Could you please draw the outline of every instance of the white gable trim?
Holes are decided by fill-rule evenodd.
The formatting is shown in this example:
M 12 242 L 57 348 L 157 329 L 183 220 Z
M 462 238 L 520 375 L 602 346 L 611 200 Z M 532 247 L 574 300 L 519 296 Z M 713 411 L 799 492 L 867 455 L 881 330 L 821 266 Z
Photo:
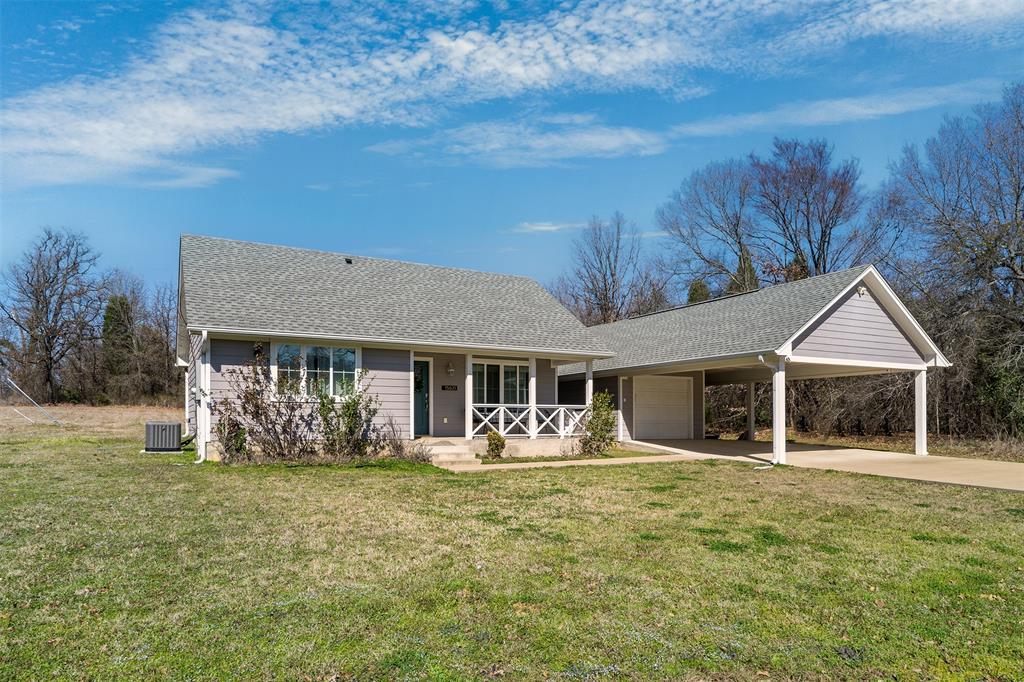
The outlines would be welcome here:
M 900 330 L 909 337 L 916 349 L 924 355 L 926 364 L 938 367 L 950 367 L 950 363 L 912 315 L 874 266 L 870 264 L 864 272 L 846 287 L 775 351 L 779 356 L 788 357 L 793 354 L 793 345 L 800 336 L 810 328 L 850 291 L 863 283 L 867 285 L 885 311 L 893 318 Z

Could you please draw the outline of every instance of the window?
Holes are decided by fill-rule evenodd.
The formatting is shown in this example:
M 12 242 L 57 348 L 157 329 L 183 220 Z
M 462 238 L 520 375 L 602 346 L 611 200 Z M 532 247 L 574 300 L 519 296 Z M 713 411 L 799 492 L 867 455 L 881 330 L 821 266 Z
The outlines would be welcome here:
M 493 363 L 473 363 L 473 401 L 478 404 L 489 404 L 524 405 L 528 403 L 529 397 L 529 368 L 525 365 Z
M 333 368 L 332 395 L 338 396 L 353 392 L 356 382 L 356 350 L 348 348 L 333 348 Z
M 276 356 L 277 372 L 277 390 L 282 393 L 298 393 L 301 386 L 301 357 L 300 346 L 296 344 L 278 344 Z
M 357 349 L 317 345 L 275 344 L 275 356 L 278 390 L 282 392 L 300 392 L 310 396 L 329 391 L 331 395 L 342 396 L 355 390 L 357 373 Z
M 306 394 L 313 396 L 328 391 L 331 385 L 331 349 L 324 346 L 306 346 Z

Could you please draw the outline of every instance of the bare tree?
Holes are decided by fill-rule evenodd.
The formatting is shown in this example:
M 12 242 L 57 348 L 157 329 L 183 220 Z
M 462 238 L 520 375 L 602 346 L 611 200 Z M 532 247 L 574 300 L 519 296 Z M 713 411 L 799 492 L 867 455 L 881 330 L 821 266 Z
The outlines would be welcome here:
M 47 228 L 18 262 L 11 264 L 3 276 L 3 295 L 0 299 L 0 311 L 16 330 L 18 361 L 33 380 L 31 385 L 44 393 L 47 400 L 56 401 L 59 397 L 61 365 L 71 353 L 86 343 L 96 339 L 98 334 L 96 323 L 102 312 L 106 285 L 104 278 L 97 271 L 98 254 L 92 251 L 84 235 L 64 230 L 55 230 Z
M 859 187 L 860 168 L 855 158 L 832 164 L 833 147 L 824 140 L 787 140 L 775 138 L 771 156 L 763 159 L 752 153 L 750 160 L 755 179 L 754 202 L 762 224 L 756 231 L 757 249 L 753 249 L 763 260 L 762 269 L 782 280 L 793 260 L 802 259 L 810 276 L 826 273 L 857 262 L 863 257 L 865 245 L 872 243 L 856 225 L 866 198 Z
M 666 280 L 653 265 L 644 261 L 641 249 L 641 238 L 635 227 L 627 222 L 624 216 L 617 212 L 606 222 L 595 217 L 574 243 L 572 272 L 557 279 L 551 289 L 553 294 L 581 320 L 588 325 L 601 324 L 660 309 L 667 304 Z
M 732 159 L 722 162 L 714 162 L 692 173 L 672 195 L 669 201 L 658 209 L 657 220 L 675 247 L 671 256 L 669 270 L 687 281 L 698 279 L 713 284 L 720 290 L 728 286 L 737 270 L 742 255 L 753 243 L 755 178 L 748 161 Z

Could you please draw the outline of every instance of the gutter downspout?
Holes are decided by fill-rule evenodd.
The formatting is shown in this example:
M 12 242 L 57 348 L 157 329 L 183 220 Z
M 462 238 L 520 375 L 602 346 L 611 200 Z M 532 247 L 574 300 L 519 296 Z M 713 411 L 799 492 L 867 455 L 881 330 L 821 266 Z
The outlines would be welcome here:
M 201 437 L 205 434 L 200 434 L 199 415 L 205 399 L 205 392 L 202 386 L 202 377 L 206 375 L 205 362 L 200 362 L 197 368 L 196 386 L 197 414 L 196 434 L 195 435 L 198 459 L 192 464 L 203 464 L 206 460 L 206 450 L 207 444 Z M 208 340 L 208 331 L 202 330 L 202 349 L 201 358 L 208 352 L 207 348 Z M 205 414 L 203 421 L 202 430 L 205 431 L 210 414 Z

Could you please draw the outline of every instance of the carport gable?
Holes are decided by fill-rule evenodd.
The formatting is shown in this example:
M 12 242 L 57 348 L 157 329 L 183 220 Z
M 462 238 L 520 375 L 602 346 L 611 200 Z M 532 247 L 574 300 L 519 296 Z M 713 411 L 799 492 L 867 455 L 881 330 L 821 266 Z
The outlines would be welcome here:
M 832 301 L 803 325 L 790 339 L 775 351 L 776 355 L 798 362 L 901 369 L 916 369 L 927 365 L 945 367 L 951 365 L 873 266 L 869 267 Z

